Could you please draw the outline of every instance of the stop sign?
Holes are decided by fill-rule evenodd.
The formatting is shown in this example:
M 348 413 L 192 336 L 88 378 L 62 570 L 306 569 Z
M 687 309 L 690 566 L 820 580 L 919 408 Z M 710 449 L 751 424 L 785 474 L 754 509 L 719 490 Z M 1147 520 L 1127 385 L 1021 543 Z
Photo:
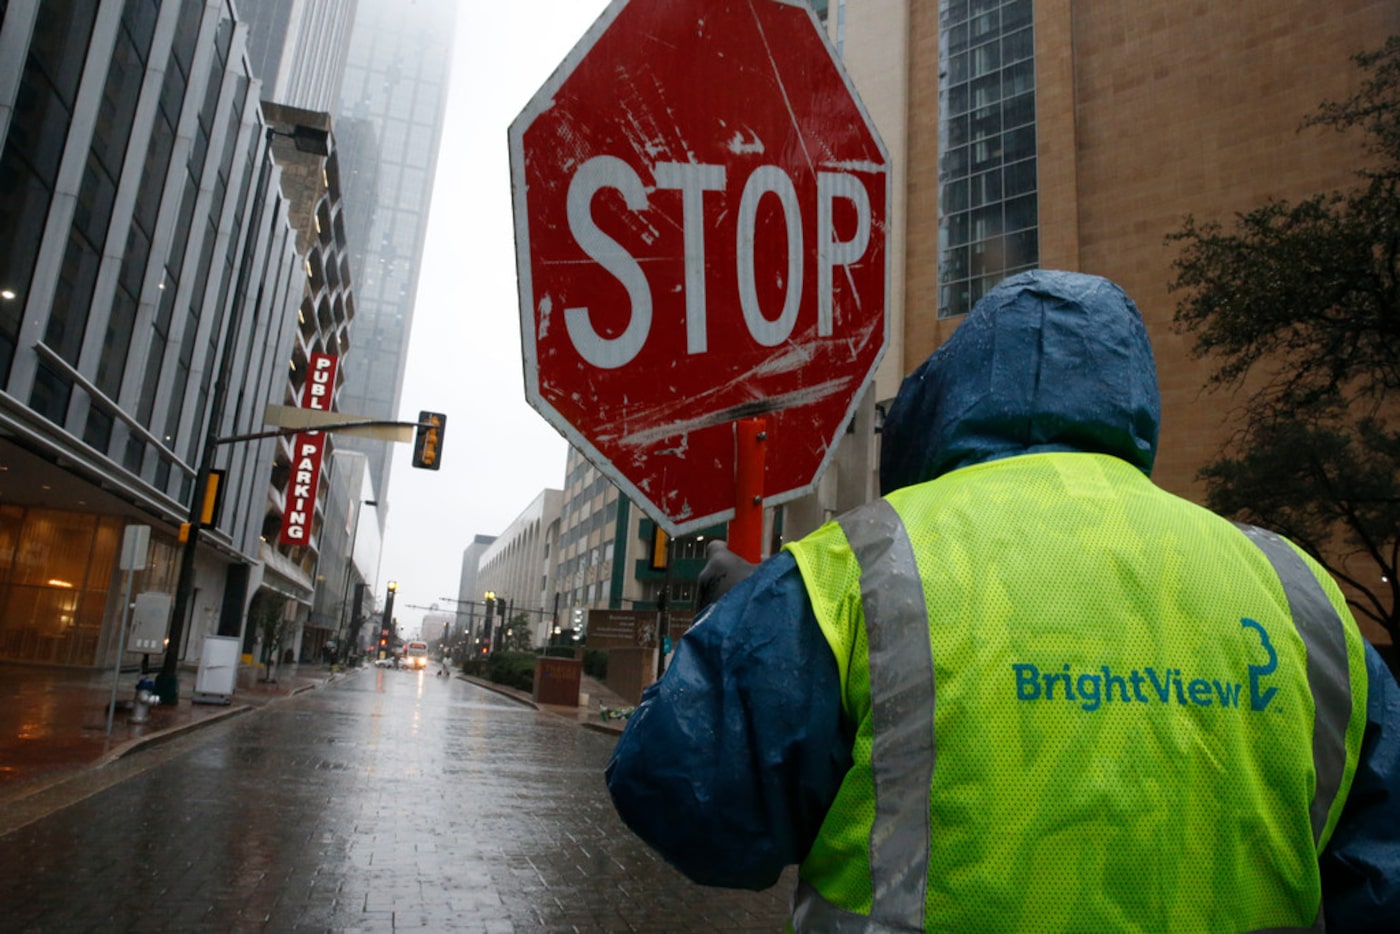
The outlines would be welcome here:
M 509 131 L 526 395 L 534 407 L 670 533 L 683 535 L 734 514 L 735 420 L 762 414 L 768 423 L 763 501 L 778 504 L 813 489 L 885 349 L 888 261 L 885 238 L 890 192 L 885 149 L 809 6 L 799 0 L 615 0 L 516 119 Z

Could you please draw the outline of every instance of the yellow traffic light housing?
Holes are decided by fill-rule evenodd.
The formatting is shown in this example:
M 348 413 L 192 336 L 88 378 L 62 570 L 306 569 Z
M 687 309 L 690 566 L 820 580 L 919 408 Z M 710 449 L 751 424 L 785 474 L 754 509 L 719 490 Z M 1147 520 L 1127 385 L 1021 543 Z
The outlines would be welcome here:
M 654 525 L 650 553 L 650 561 L 649 565 L 651 570 L 665 570 L 669 562 L 669 553 L 668 549 L 669 537 L 665 531 L 658 525 Z
M 435 470 L 439 469 L 440 462 L 442 438 L 445 428 L 445 414 L 422 411 L 419 416 L 412 462 L 412 467 Z

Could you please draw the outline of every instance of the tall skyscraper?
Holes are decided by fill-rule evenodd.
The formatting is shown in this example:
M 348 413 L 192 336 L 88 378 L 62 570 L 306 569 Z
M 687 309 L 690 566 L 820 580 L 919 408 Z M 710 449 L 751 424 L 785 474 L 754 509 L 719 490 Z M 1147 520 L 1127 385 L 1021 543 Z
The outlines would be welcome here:
M 357 0 L 237 0 L 238 17 L 249 24 L 248 52 L 251 68 L 264 82 L 262 99 L 306 110 L 333 112 L 339 97 Z
M 352 263 L 356 273 L 357 312 L 346 357 L 340 410 L 389 420 L 397 417 L 448 91 L 457 5 L 455 0 L 359 0 L 335 126 L 346 170 L 344 179 Z M 390 467 L 389 443 L 343 438 L 340 447 L 365 452 L 375 489 L 385 495 Z

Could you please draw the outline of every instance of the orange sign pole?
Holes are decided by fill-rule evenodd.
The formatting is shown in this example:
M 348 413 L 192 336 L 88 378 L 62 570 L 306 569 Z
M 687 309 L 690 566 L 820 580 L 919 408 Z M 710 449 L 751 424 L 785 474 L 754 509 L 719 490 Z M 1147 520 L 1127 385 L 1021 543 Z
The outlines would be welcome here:
M 735 425 L 736 451 L 736 481 L 735 514 L 728 531 L 728 546 L 733 553 L 755 564 L 762 560 L 763 510 L 763 496 L 767 430 L 767 421 L 763 416 L 739 420 Z

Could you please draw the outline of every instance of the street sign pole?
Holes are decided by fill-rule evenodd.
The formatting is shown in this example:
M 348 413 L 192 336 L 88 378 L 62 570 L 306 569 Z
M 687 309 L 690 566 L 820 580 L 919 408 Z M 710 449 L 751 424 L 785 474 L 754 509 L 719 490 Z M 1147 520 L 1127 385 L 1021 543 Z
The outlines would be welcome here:
M 151 527 L 142 525 L 131 525 L 124 530 L 123 543 L 119 564 L 121 569 L 126 571 L 126 577 L 121 618 L 118 634 L 118 642 L 112 691 L 108 712 L 106 732 L 109 740 L 111 735 L 122 659 L 125 649 L 125 638 L 130 618 L 134 572 L 146 568 Z
M 736 472 L 735 515 L 729 526 L 729 550 L 753 564 L 762 561 L 763 498 L 767 443 L 767 419 L 760 417 L 739 420 L 735 425 L 736 451 Z

